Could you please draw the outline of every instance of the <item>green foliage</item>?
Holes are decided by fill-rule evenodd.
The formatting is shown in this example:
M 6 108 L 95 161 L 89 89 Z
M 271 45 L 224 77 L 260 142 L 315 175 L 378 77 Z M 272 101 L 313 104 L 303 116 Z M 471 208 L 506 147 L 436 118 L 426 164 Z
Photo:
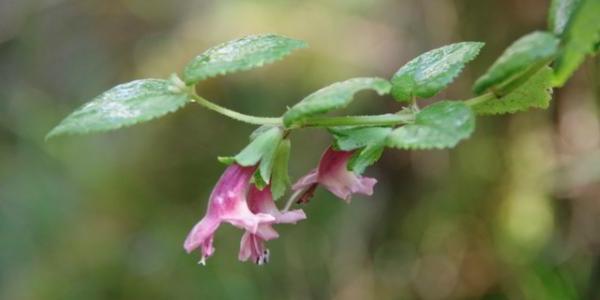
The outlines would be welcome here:
M 255 140 L 255 139 L 263 134 L 268 131 L 273 129 L 273 128 L 278 126 L 268 125 L 262 125 L 257 128 L 250 134 L 249 139 L 251 141 Z
M 384 150 L 387 137 L 391 132 L 393 128 L 385 127 L 338 127 L 329 129 L 334 137 L 334 148 L 341 150 L 347 151 L 359 149 L 353 155 L 348 164 L 347 168 L 360 175 L 369 166 L 376 162 L 380 157 Z
M 403 149 L 425 149 L 454 147 L 460 141 L 469 137 L 475 128 L 475 119 L 473 111 L 464 103 L 455 101 L 442 101 L 428 106 L 417 114 L 414 124 L 409 124 L 398 128 L 392 131 L 388 137 L 386 142 L 387 146 Z
M 253 182 L 256 187 L 260 190 L 262 190 L 266 187 L 268 186 L 268 182 L 265 181 L 262 176 L 260 172 L 260 171 L 253 173 Z
M 476 94 L 480 94 L 490 89 L 502 88 L 504 86 L 508 85 L 515 80 L 519 80 L 520 75 L 527 73 L 530 68 L 539 68 L 539 65 L 547 62 L 555 56 L 558 50 L 558 45 L 559 41 L 553 34 L 546 32 L 533 32 L 519 39 L 506 49 L 503 53 L 488 70 L 485 74 L 480 77 L 475 83 L 473 89 Z
M 564 30 L 572 16 L 580 4 L 581 0 L 552 0 L 548 17 L 548 24 L 549 30 L 555 34 L 561 36 Z
M 383 142 L 378 144 L 371 144 L 360 150 L 354 153 L 348 163 L 347 168 L 357 174 L 362 174 L 367 167 L 373 164 L 378 161 L 382 154 L 385 148 L 385 144 Z
M 256 68 L 283 58 L 289 54 L 294 50 L 307 47 L 306 43 L 302 41 L 274 34 L 264 34 L 248 36 L 221 44 L 209 49 L 201 54 L 192 59 L 184 69 L 183 77 L 185 82 L 190 85 L 210 77 Z
M 283 196 L 287 188 L 290 184 L 290 181 L 288 173 L 288 164 L 291 148 L 291 143 L 289 139 L 284 139 L 280 142 L 276 151 L 273 163 L 271 183 L 271 188 L 273 199 L 276 200 Z
M 276 150 L 282 137 L 283 133 L 281 129 L 277 127 L 273 127 L 257 135 L 243 150 L 233 157 L 229 157 L 219 158 L 220 162 L 229 163 L 235 162 L 242 166 L 252 166 L 256 165 L 260 162 L 258 173 L 263 181 L 256 182 L 259 187 L 267 184 L 270 182 L 271 172 L 273 164 L 274 156 Z
M 276 151 L 278 147 L 279 142 L 281 139 L 281 134 L 279 130 L 277 135 L 273 135 L 274 137 L 270 140 L 272 144 L 266 144 L 265 150 L 262 156 L 259 167 L 259 172 L 258 172 L 261 176 L 265 184 L 269 183 L 271 179 L 271 175 L 275 156 Z
M 484 115 L 493 114 L 516 113 L 514 112 L 525 111 L 530 108 L 547 108 L 551 99 L 553 73 L 551 68 L 545 67 L 540 70 L 526 82 L 508 94 L 499 98 L 476 104 L 471 107 L 476 113 Z
M 399 101 L 408 101 L 415 97 L 428 98 L 433 96 L 439 92 L 452 82 L 455 77 L 460 73 L 466 64 L 477 56 L 484 43 L 476 42 L 462 42 L 449 45 L 429 51 L 417 57 L 409 62 L 397 71 L 391 79 L 392 85 L 392 94 L 395 99 Z
M 353 99 L 354 94 L 362 90 L 370 89 L 375 91 L 380 95 L 388 94 L 392 86 L 387 80 L 379 78 L 354 78 L 345 81 L 332 84 L 317 91 L 306 97 L 287 111 L 283 116 L 283 122 L 286 127 L 290 127 L 293 125 L 302 123 L 306 118 L 316 115 L 325 113 L 337 109 L 345 108 Z
M 600 0 L 582 0 L 579 6 L 574 12 L 563 33 L 563 49 L 555 64 L 555 73 L 554 86 L 562 86 L 581 64 L 587 55 L 593 55 L 596 50 L 596 46 L 600 41 Z
M 388 136 L 392 129 L 388 127 L 333 127 L 335 128 L 328 128 L 334 137 L 334 147 L 339 150 L 349 151 L 368 146 L 369 145 L 379 143 L 384 140 Z
M 64 134 L 78 134 L 107 131 L 151 120 L 177 110 L 185 105 L 189 99 L 184 86 L 179 86 L 175 81 L 159 79 L 141 79 L 118 85 L 100 95 L 69 115 L 46 136 L 49 138 Z

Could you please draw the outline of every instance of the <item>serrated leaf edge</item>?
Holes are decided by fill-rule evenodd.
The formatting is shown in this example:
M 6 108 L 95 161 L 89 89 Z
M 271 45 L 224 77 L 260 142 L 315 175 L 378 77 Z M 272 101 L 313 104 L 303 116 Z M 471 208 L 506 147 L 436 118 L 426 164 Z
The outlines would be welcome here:
M 163 114 L 153 116 L 146 118 L 137 119 L 137 121 L 132 123 L 121 124 L 115 127 L 96 129 L 91 130 L 65 131 L 61 131 L 57 130 L 69 116 L 78 111 L 93 100 L 86 102 L 81 105 L 74 111 L 62 119 L 62 121 L 51 130 L 44 138 L 46 141 L 53 138 L 61 136 L 67 137 L 72 136 L 79 136 L 88 134 L 93 133 L 105 133 L 111 131 L 133 126 L 136 125 L 166 116 L 166 115 L 171 114 L 185 106 L 190 102 L 191 98 L 187 94 L 176 95 L 179 96 L 186 96 L 187 101 L 182 101 L 180 105 L 176 106 L 169 110 L 165 110 Z M 100 95 L 96 96 L 99 97 Z
M 195 84 L 200 81 L 206 80 L 207 79 L 239 72 L 251 70 L 256 68 L 260 68 L 268 64 L 271 64 L 282 60 L 293 52 L 297 50 L 308 48 L 308 43 L 304 41 L 287 37 L 288 36 L 278 35 L 277 36 L 286 38 L 298 42 L 298 46 L 293 47 L 282 51 L 280 56 L 268 59 L 262 60 L 256 64 L 252 65 L 242 66 L 238 68 L 218 72 L 213 74 L 207 75 L 192 79 L 186 78 L 186 74 L 187 64 L 184 69 L 183 74 L 183 79 L 185 83 L 189 86 Z M 201 53 L 190 60 L 190 62 L 194 60 L 210 49 L 215 48 L 221 45 L 221 44 L 210 48 Z M 228 42 L 224 42 L 223 44 Z

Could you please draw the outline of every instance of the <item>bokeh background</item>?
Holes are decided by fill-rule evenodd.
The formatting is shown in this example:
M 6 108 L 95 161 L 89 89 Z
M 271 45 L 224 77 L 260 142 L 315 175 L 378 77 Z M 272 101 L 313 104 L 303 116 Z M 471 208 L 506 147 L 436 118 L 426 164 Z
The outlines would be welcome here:
M 71 111 L 113 85 L 138 78 L 165 77 L 181 68 L 196 54 L 213 45 L 248 34 L 274 32 L 307 41 L 311 46 L 278 63 L 259 69 L 201 82 L 198 93 L 223 105 L 250 114 L 275 116 L 317 88 L 356 76 L 390 76 L 406 61 L 427 50 L 464 39 L 487 42 L 479 58 L 468 66 L 459 79 L 435 99 L 468 99 L 471 84 L 514 39 L 531 31 L 545 28 L 548 0 L 376 0 L 248 1 L 118 0 L 110 1 L 70 0 L 0 0 L 0 299 L 600 299 L 600 124 L 599 120 L 600 62 L 590 60 L 563 89 L 556 91 L 551 109 L 508 116 L 478 118 L 475 136 L 452 150 L 428 151 L 386 151 L 381 161 L 366 172 L 380 180 L 373 197 L 355 197 L 349 206 L 320 189 L 305 210 L 310 218 L 298 224 L 278 226 L 282 237 L 269 243 L 271 262 L 264 267 L 236 261 L 241 232 L 227 224 L 216 234 L 216 253 L 205 267 L 197 266 L 198 255 L 187 255 L 181 247 L 187 232 L 204 213 L 209 192 L 224 168 L 215 156 L 234 154 L 246 144 L 248 134 L 254 129 L 193 105 L 165 118 L 111 133 L 63 138 L 44 142 L 44 135 Z M 291 176 L 296 179 L 312 168 L 331 139 L 322 131 L 312 129 L 292 134 Z M 364 92 L 345 113 L 381 113 L 400 108 L 392 99 Z

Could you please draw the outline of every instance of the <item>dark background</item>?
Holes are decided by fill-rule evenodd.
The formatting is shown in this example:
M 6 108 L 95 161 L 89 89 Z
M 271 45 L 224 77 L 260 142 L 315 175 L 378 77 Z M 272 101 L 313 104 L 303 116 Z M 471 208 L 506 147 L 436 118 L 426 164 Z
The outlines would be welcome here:
M 275 116 L 311 92 L 333 82 L 359 76 L 389 77 L 405 62 L 424 51 L 457 41 L 482 41 L 487 44 L 481 54 L 438 99 L 467 99 L 473 82 L 513 40 L 533 30 L 546 28 L 547 0 L 445 0 L 196 1 L 120 0 L 116 1 L 0 0 L 0 299 L 502 299 L 594 299 L 600 275 L 598 256 L 600 240 L 600 142 L 598 61 L 589 61 L 563 89 L 557 90 L 551 108 L 509 116 L 479 117 L 475 136 L 450 151 L 386 151 L 381 161 L 366 173 L 380 179 L 373 197 L 356 197 L 348 206 L 321 189 L 305 210 L 310 218 L 295 225 L 278 226 L 282 237 L 269 243 L 271 263 L 263 267 L 236 261 L 241 232 L 228 225 L 221 227 L 215 239 L 216 253 L 204 268 L 196 264 L 198 255 L 187 255 L 181 247 L 187 232 L 204 213 L 208 194 L 224 168 L 215 156 L 234 154 L 245 145 L 253 128 L 193 105 L 157 121 L 105 134 L 61 138 L 44 143 L 44 135 L 68 113 L 113 85 L 138 78 L 163 77 L 180 70 L 196 54 L 215 44 L 249 34 L 275 32 L 307 41 L 311 46 L 275 64 L 259 69 L 201 82 L 198 93 L 218 103 L 249 114 Z M 294 180 L 312 168 L 331 139 L 321 130 L 310 129 L 293 134 L 290 172 Z M 364 92 L 345 113 L 380 113 L 400 108 L 391 98 Z

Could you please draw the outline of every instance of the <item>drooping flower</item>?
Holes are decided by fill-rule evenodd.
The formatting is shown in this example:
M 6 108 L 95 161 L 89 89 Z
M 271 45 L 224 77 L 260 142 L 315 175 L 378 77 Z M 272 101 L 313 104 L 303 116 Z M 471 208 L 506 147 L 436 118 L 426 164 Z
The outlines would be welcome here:
M 347 164 L 354 151 L 337 151 L 329 147 L 322 156 L 318 167 L 297 181 L 293 186 L 293 190 L 304 190 L 298 201 L 302 203 L 307 202 L 312 196 L 317 185 L 319 184 L 324 186 L 333 194 L 347 202 L 350 202 L 352 194 L 356 193 L 370 196 L 373 192 L 373 188 L 377 181 L 373 178 L 360 176 L 347 169 Z
M 242 261 L 246 261 L 250 259 L 257 264 L 262 265 L 269 262 L 269 258 L 270 252 L 265 246 L 265 240 L 259 237 L 258 235 L 245 232 L 241 239 L 240 245 L 239 260 Z
M 280 212 L 276 206 L 273 200 L 270 186 L 265 187 L 262 191 L 253 186 L 251 186 L 248 195 L 248 205 L 251 211 L 256 214 L 263 213 L 273 216 L 275 219 L 274 223 L 280 224 L 283 223 L 295 224 L 297 222 L 306 218 L 305 214 L 302 209 Z M 246 231 L 242 237 L 240 245 L 239 260 L 246 261 L 249 259 L 260 265 L 268 262 L 269 256 L 269 251 L 265 246 L 265 241 L 276 239 L 279 235 L 273 228 L 271 223 L 260 224 L 257 232 Z
M 255 170 L 255 167 L 243 167 L 234 163 L 227 168 L 215 186 L 210 196 L 206 215 L 196 224 L 187 237 L 184 243 L 185 250 L 189 253 L 200 247 L 201 255 L 200 264 L 205 264 L 205 259 L 214 253 L 213 240 L 214 233 L 222 222 L 226 222 L 253 234 L 256 233 L 263 224 L 269 224 L 276 221 L 276 217 L 266 213 L 253 213 L 248 206 L 246 198 L 250 184 L 250 180 Z

